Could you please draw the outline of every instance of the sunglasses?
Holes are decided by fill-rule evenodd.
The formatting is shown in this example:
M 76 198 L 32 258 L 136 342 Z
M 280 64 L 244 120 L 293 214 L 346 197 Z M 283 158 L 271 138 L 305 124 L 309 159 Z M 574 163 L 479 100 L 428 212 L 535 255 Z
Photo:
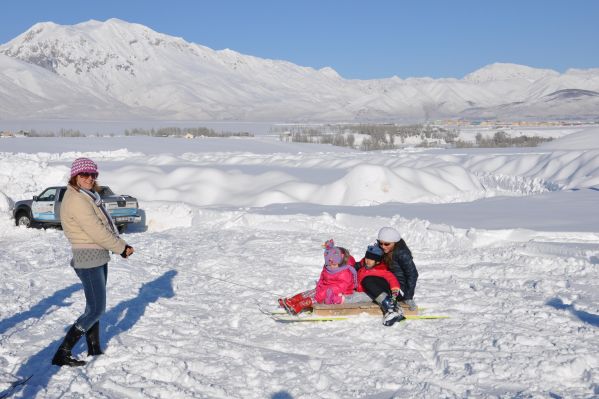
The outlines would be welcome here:
M 385 242 L 377 241 L 380 246 L 390 246 L 394 244 L 394 243 Z
M 84 173 L 79 173 L 79 177 L 80 176 L 84 178 L 87 178 L 92 177 L 93 179 L 97 179 L 98 175 L 98 173 L 92 173 L 82 172 Z

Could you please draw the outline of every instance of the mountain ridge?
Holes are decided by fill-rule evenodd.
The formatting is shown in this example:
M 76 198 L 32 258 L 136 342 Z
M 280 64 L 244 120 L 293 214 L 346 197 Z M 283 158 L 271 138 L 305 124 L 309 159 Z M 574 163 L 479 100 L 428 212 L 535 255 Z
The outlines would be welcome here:
M 12 40 L 0 46 L 0 55 L 25 62 L 32 76 L 36 67 L 48 70 L 67 83 L 58 84 L 67 96 L 72 85 L 89 94 L 93 104 L 101 98 L 98 110 L 67 106 L 65 112 L 70 110 L 73 117 L 100 113 L 104 101 L 117 105 L 119 117 L 128 118 L 211 120 L 262 121 L 416 121 L 454 117 L 517 119 L 528 118 L 553 119 L 598 117 L 599 97 L 587 95 L 551 95 L 562 90 L 599 92 L 599 69 L 571 69 L 562 74 L 556 71 L 506 63 L 492 63 L 468 74 L 463 79 L 418 77 L 402 79 L 398 77 L 368 80 L 345 79 L 329 66 L 319 69 L 296 65 L 288 61 L 267 59 L 242 54 L 230 49 L 216 50 L 180 38 L 157 32 L 143 25 L 112 18 L 104 22 L 93 20 L 73 25 L 59 25 L 52 22 L 40 22 Z M 22 89 L 24 98 L 32 94 L 29 87 L 10 77 L 0 81 L 0 91 Z M 52 106 L 40 109 L 34 107 L 26 114 L 40 117 L 53 115 Z M 18 117 L 4 102 L 0 96 L 0 118 Z

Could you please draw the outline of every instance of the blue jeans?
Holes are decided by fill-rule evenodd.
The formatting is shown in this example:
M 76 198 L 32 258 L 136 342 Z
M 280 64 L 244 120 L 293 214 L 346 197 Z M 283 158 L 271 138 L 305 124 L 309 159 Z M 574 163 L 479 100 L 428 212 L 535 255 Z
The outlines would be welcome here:
M 75 324 L 83 331 L 88 331 L 100 318 L 105 311 L 106 307 L 106 293 L 107 271 L 107 264 L 98 267 L 82 269 L 75 268 L 75 271 L 82 283 L 86 300 L 85 312 L 77 320 Z

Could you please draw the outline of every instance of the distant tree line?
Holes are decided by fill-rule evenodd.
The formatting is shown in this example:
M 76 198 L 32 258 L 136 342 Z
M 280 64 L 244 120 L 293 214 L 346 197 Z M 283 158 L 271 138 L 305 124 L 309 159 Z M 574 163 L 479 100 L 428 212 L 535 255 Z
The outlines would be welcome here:
M 35 129 L 30 130 L 27 134 L 28 137 L 84 137 L 85 135 L 78 130 L 72 129 L 67 129 L 61 128 L 58 132 L 50 131 L 46 131 L 42 132 L 34 130 Z
M 490 138 L 483 137 L 479 132 L 475 137 L 478 147 L 535 147 L 542 142 L 553 141 L 552 137 L 547 138 L 536 136 L 528 136 L 524 135 L 513 137 L 509 136 L 505 131 L 498 131 Z
M 150 129 L 136 128 L 125 130 L 125 136 L 140 136 L 163 137 L 182 137 L 189 134 L 195 137 L 253 137 L 253 134 L 246 132 L 216 132 L 215 130 L 204 127 L 187 128 L 171 127 L 165 127 L 156 129 L 152 128 Z
M 475 137 L 476 142 L 475 143 L 459 140 L 455 142 L 457 148 L 470 148 L 474 147 L 485 148 L 512 147 L 535 147 L 544 142 L 553 141 L 552 137 L 545 138 L 538 136 L 530 136 L 524 135 L 512 137 L 504 131 L 498 131 L 491 137 L 485 137 L 479 132 Z
M 442 127 L 426 124 L 399 125 L 395 124 L 342 124 L 309 126 L 296 125 L 278 126 L 270 130 L 278 133 L 281 141 L 287 141 L 305 143 L 329 144 L 354 148 L 366 151 L 396 149 L 406 145 L 407 139 L 411 138 L 410 142 L 419 147 L 455 147 L 459 148 L 476 147 L 534 147 L 543 142 L 554 140 L 551 138 L 524 135 L 513 137 L 509 136 L 505 131 L 498 131 L 491 137 L 485 137 L 480 133 L 476 134 L 476 143 L 459 139 L 460 131 L 456 129 L 447 129 Z M 361 142 L 355 138 L 357 134 L 362 135 Z
M 294 142 L 328 144 L 357 148 L 364 151 L 396 149 L 404 145 L 407 138 L 414 137 L 418 139 L 421 146 L 428 146 L 435 143 L 438 145 L 454 143 L 460 132 L 454 129 L 445 129 L 440 127 L 420 124 L 414 125 L 379 124 L 340 124 L 338 125 L 306 126 L 297 125 L 276 127 L 275 131 L 279 133 L 280 140 Z M 366 135 L 357 146 L 356 134 Z

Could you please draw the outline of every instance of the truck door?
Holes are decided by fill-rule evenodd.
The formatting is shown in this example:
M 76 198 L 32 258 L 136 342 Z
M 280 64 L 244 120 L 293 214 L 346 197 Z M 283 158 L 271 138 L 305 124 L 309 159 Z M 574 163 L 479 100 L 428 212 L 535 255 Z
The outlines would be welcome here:
M 60 210 L 63 198 L 66 192 L 66 188 L 60 188 L 58 189 L 59 193 L 58 199 L 55 203 L 55 219 L 60 222 Z
M 57 220 L 55 212 L 55 205 L 57 201 L 58 188 L 48 188 L 43 192 L 33 201 L 32 206 L 32 213 L 33 219 L 37 221 L 48 222 L 56 222 Z

